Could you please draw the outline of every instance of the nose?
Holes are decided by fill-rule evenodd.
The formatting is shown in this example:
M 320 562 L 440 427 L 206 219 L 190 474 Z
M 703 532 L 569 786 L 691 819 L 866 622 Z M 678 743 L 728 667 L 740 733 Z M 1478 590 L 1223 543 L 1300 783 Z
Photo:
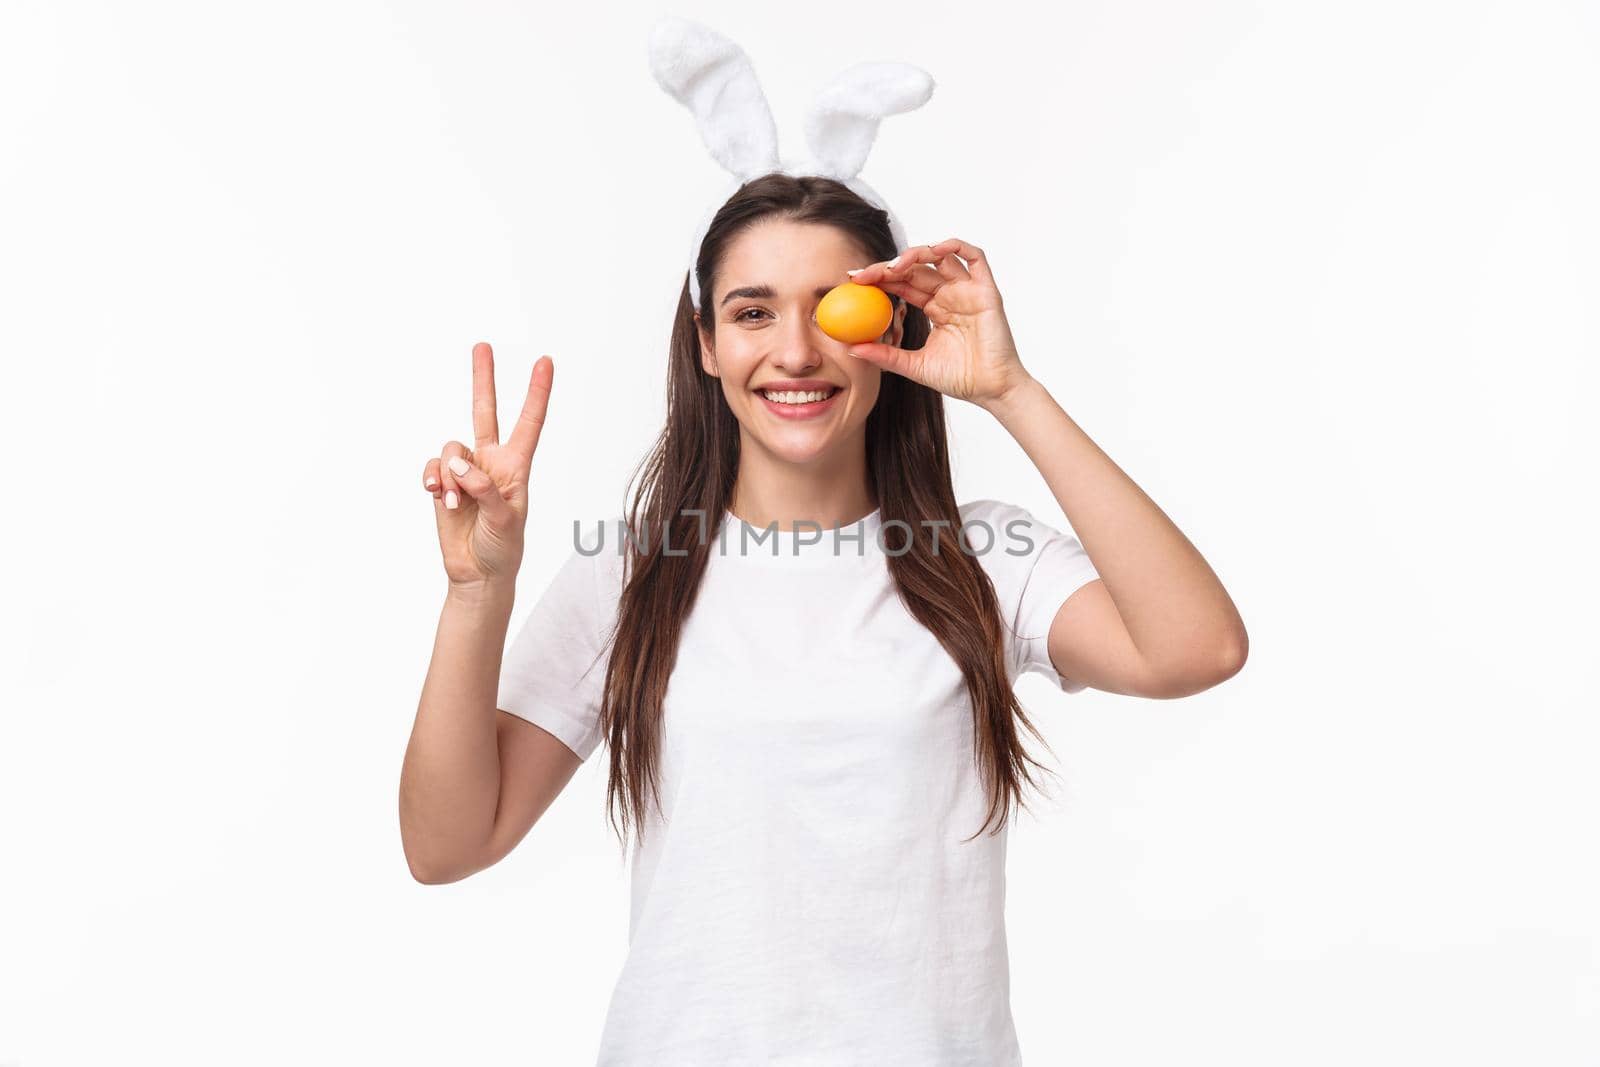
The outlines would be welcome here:
M 812 314 L 800 319 L 791 317 L 778 338 L 778 346 L 772 360 L 774 366 L 781 369 L 786 376 L 799 378 L 821 366 L 823 359 L 822 351 L 818 345 L 818 338 L 823 336 Z

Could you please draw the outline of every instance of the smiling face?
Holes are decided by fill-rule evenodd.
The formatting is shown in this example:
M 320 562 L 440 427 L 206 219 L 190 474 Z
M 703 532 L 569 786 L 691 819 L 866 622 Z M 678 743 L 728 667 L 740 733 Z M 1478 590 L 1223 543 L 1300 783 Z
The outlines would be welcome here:
M 864 449 L 866 419 L 877 399 L 882 370 L 850 354 L 849 346 L 826 335 L 816 323 L 815 312 L 822 295 L 849 279 L 846 272 L 872 262 L 845 231 L 829 225 L 771 217 L 752 226 L 730 241 L 713 284 L 714 322 L 705 324 L 697 314 L 703 368 L 721 381 L 724 395 L 741 428 L 742 448 L 761 447 L 777 460 L 804 465 L 844 449 Z M 902 300 L 882 341 L 897 345 L 901 342 L 905 305 Z

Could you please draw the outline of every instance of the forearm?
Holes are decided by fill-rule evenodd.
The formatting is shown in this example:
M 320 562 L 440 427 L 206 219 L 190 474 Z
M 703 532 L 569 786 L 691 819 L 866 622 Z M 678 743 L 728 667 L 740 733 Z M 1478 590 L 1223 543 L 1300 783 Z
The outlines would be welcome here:
M 514 596 L 514 586 L 495 586 L 469 591 L 453 589 L 447 594 L 402 771 L 400 789 L 400 817 L 403 846 L 413 873 L 424 880 L 446 879 L 489 839 L 499 801 L 500 775 L 496 705 L 499 674 Z
M 1196 655 L 1226 660 L 1243 654 L 1246 639 L 1242 621 L 1228 593 L 1199 551 L 1167 516 L 1075 422 L 1040 382 L 1029 377 L 1002 397 L 986 405 L 1036 465 L 1098 571 L 1141 656 L 1154 667 L 1192 662 Z

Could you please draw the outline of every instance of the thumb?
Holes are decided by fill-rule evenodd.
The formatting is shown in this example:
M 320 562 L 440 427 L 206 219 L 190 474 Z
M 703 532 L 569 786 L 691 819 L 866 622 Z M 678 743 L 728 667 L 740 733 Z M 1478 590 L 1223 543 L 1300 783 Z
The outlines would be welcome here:
M 448 461 L 450 469 L 460 486 L 472 497 L 493 527 L 503 528 L 515 522 L 515 513 L 491 477 L 480 468 L 457 456 Z
M 916 378 L 911 370 L 912 362 L 912 353 L 908 350 L 879 342 L 867 342 L 850 345 L 849 353 L 884 369 L 907 377 Z

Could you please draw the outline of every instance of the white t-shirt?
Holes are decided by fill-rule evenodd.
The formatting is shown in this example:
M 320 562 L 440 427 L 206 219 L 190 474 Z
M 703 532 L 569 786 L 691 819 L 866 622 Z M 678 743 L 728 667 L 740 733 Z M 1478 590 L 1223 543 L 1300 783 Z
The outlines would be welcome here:
M 897 598 L 884 553 L 898 550 L 904 530 L 882 530 L 877 512 L 839 530 L 764 531 L 726 513 L 713 531 L 710 561 L 685 629 L 664 704 L 661 767 L 663 823 L 650 805 L 645 842 L 633 851 L 628 955 L 611 996 L 598 1064 L 661 1067 L 767 1064 L 1002 1067 L 1021 1063 L 1011 1012 L 1004 917 L 1006 832 L 961 841 L 981 826 L 989 807 L 973 754 L 971 709 L 958 666 Z M 612 519 L 595 556 L 596 528 L 591 523 L 506 650 L 497 707 L 538 724 L 586 760 L 600 744 L 597 716 L 609 647 L 593 665 L 614 625 L 622 575 L 618 519 Z M 1085 687 L 1055 672 L 1045 645 L 1050 623 L 1066 598 L 1099 575 L 1079 542 L 1012 504 L 979 499 L 959 507 L 968 545 L 991 575 L 1006 624 L 1008 671 L 1041 673 L 1069 694 Z M 939 551 L 961 551 L 944 528 Z

